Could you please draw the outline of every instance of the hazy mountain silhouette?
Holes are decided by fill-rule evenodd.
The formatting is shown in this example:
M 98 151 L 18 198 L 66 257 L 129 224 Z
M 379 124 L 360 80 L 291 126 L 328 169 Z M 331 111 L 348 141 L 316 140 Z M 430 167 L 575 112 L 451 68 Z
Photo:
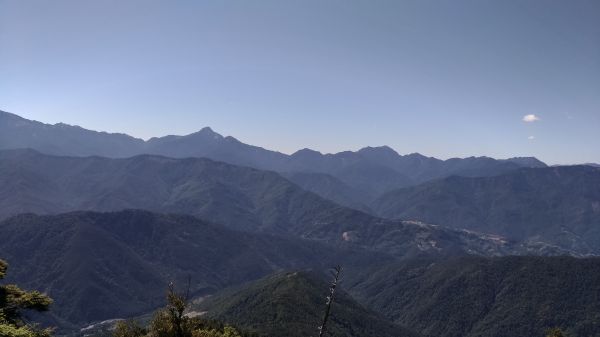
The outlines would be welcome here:
M 356 201 L 364 205 L 368 204 L 383 193 L 398 188 L 417 184 L 429 180 L 453 175 L 470 176 L 490 176 L 510 171 L 520 167 L 542 167 L 546 165 L 535 158 L 514 158 L 506 160 L 500 160 L 484 157 L 457 158 L 446 160 L 441 160 L 416 154 L 402 156 L 387 146 L 377 147 L 367 147 L 355 152 L 347 151 L 334 154 L 322 154 L 316 151 L 305 149 L 289 155 L 245 144 L 232 137 L 224 137 L 207 127 L 187 136 L 166 136 L 145 141 L 122 134 L 112 134 L 87 130 L 79 127 L 62 124 L 51 125 L 28 120 L 9 113 L 0 111 L 0 149 L 31 148 L 46 154 L 76 156 L 100 156 L 120 158 L 141 154 L 156 154 L 174 158 L 195 157 L 204 157 L 233 164 L 280 172 L 324 173 L 333 176 L 360 193 L 353 193 L 335 200 L 347 206 L 356 205 Z M 333 184 L 331 189 L 322 186 L 311 191 L 323 196 L 336 194 L 337 190 Z M 318 186 L 323 177 L 306 175 L 303 179 L 308 187 Z M 312 177 L 315 181 L 309 182 Z
M 123 134 L 97 132 L 61 123 L 52 125 L 26 119 L 8 112 L 0 111 L 0 149 L 9 149 L 30 148 L 44 153 L 62 155 L 85 156 L 93 155 L 117 157 L 128 157 L 143 151 L 145 141 Z

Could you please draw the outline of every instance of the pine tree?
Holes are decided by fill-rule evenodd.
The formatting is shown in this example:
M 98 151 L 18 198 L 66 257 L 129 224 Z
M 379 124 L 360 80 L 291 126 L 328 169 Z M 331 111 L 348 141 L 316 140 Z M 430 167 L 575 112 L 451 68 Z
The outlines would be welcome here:
M 5 337 L 47 337 L 51 335 L 51 329 L 39 329 L 37 325 L 26 322 L 22 314 L 24 310 L 32 310 L 41 312 L 47 310 L 52 302 L 49 297 L 37 291 L 26 291 L 13 284 L 8 284 L 4 285 L 0 285 L 0 336 Z M 0 259 L 0 280 L 4 279 L 9 265 L 3 260 Z

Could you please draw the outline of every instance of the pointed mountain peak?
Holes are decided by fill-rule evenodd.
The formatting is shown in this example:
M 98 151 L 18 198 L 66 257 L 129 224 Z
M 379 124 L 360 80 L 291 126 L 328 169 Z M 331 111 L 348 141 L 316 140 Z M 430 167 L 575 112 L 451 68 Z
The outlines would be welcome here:
M 223 136 L 218 133 L 214 132 L 212 128 L 208 127 L 205 127 L 200 130 L 190 135 L 191 136 L 198 136 L 210 138 L 219 140 L 224 138 Z
M 212 129 L 212 128 L 207 126 L 207 127 L 202 128 L 199 132 L 208 133 L 215 133 Z
M 212 128 L 207 126 L 196 132 L 195 134 L 210 135 L 218 135 Z

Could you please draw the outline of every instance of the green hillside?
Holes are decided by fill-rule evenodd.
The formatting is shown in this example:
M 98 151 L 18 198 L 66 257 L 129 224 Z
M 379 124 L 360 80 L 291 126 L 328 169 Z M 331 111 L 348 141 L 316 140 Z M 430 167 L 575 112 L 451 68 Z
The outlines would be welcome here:
M 307 272 L 290 272 L 273 275 L 243 286 L 224 291 L 197 305 L 195 310 L 207 311 L 206 315 L 256 332 L 263 336 L 275 337 L 282 336 L 295 337 L 316 336 L 322 319 L 325 307 L 325 298 L 328 293 L 329 284 L 318 275 Z M 334 337 L 350 336 L 363 337 L 398 337 L 405 336 L 415 337 L 419 335 L 388 321 L 375 313 L 365 309 L 342 290 L 337 291 L 326 335 Z
M 570 332 L 572 336 L 600 336 L 600 258 L 542 257 L 513 257 L 491 258 L 466 257 L 446 260 L 425 260 L 405 262 L 366 272 L 360 280 L 348 280 L 346 285 L 357 300 L 393 320 L 427 336 L 464 337 L 542 337 L 547 328 L 560 327 Z

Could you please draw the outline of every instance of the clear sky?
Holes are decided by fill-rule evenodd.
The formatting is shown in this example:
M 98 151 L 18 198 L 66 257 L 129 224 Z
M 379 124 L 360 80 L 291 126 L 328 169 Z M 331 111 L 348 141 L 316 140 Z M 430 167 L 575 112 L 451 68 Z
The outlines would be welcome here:
M 288 153 L 307 147 L 327 153 L 387 144 L 402 154 L 416 152 L 441 158 L 486 155 L 500 158 L 533 155 L 549 163 L 600 162 L 600 0 L 469 0 L 261 1 L 43 0 L 0 0 L 0 109 L 48 123 L 63 122 L 97 130 L 118 131 L 144 138 L 169 134 L 188 134 L 208 125 L 223 135 L 231 135 L 245 142 Z

